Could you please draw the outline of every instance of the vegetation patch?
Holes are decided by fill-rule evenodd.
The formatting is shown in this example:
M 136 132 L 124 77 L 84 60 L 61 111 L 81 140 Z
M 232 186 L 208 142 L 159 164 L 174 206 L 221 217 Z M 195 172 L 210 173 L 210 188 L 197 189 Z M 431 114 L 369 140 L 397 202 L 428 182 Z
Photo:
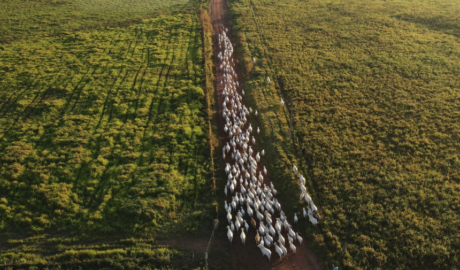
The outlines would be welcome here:
M 254 100 L 255 104 L 279 104 L 279 100 L 267 100 L 262 96 L 276 89 L 293 115 L 293 139 L 298 154 L 303 157 L 310 184 L 315 192 L 314 200 L 318 203 L 323 219 L 317 231 L 306 229 L 314 238 L 313 244 L 321 250 L 325 261 L 353 269 L 403 269 L 416 267 L 430 269 L 457 269 L 460 262 L 459 213 L 460 177 L 458 169 L 460 127 L 458 123 L 460 83 L 457 75 L 460 68 L 460 56 L 458 34 L 459 23 L 457 17 L 460 7 L 456 1 L 331 1 L 321 2 L 303 1 L 235 0 L 230 3 L 234 23 L 233 27 L 238 33 L 244 69 L 250 74 L 244 88 L 262 97 Z M 268 75 L 276 82 L 273 86 L 264 85 L 264 78 Z M 282 113 L 276 106 L 260 115 Z
M 113 257 L 123 260 L 133 257 L 129 248 L 118 242 L 125 235 L 147 239 L 207 231 L 215 212 L 209 138 L 212 131 L 208 117 L 204 63 L 203 34 L 199 10 L 202 1 L 111 1 L 83 0 L 71 1 L 3 1 L 0 5 L 1 44 L 0 51 L 0 213 L 0 264 L 55 262 L 63 265 L 70 261 L 95 261 Z M 115 243 L 109 248 L 64 248 L 61 244 L 90 242 L 95 241 Z M 159 258 L 156 243 L 151 248 L 153 253 L 142 258 Z M 17 249 L 25 249 L 28 255 L 22 255 Z

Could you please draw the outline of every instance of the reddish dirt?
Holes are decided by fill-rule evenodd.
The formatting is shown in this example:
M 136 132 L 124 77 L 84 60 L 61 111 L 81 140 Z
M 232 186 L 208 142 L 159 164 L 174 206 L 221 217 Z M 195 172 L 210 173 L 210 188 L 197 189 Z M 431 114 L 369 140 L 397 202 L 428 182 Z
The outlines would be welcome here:
M 322 270 L 323 268 L 319 260 L 316 256 L 307 246 L 304 241 L 302 245 L 296 244 L 297 250 L 296 255 L 289 250 L 288 256 L 281 260 L 273 249 L 270 263 L 265 256 L 264 258 L 255 243 L 255 230 L 251 228 L 247 234 L 245 246 L 242 244 L 238 234 L 234 234 L 233 241 L 231 245 L 228 240 L 216 239 L 212 242 L 213 249 L 219 246 L 219 249 L 223 247 L 228 249 L 231 255 L 232 269 L 291 269 L 314 270 Z M 211 0 L 210 5 L 210 11 L 214 33 L 215 55 L 218 55 L 217 35 L 221 32 L 223 27 L 227 27 L 228 23 L 226 18 L 228 8 L 226 0 Z M 224 97 L 221 93 L 222 87 L 219 82 L 223 79 L 223 72 L 217 68 L 215 70 L 217 94 L 216 92 L 217 103 L 219 107 L 219 127 L 221 136 L 220 138 L 224 144 L 230 140 L 223 130 L 224 124 L 222 117 L 223 108 L 222 106 Z M 241 94 L 241 72 L 237 66 L 233 66 L 237 74 L 240 86 L 237 91 Z M 234 41 L 230 29 L 227 34 L 232 41 Z M 221 229 L 225 227 L 226 220 L 222 220 Z M 267 185 L 270 180 L 267 176 L 264 181 Z M 257 151 L 257 147 L 253 146 L 254 150 Z M 274 214 L 273 219 L 279 216 Z M 216 68 L 219 64 L 215 62 Z M 229 159 L 224 162 L 229 162 Z

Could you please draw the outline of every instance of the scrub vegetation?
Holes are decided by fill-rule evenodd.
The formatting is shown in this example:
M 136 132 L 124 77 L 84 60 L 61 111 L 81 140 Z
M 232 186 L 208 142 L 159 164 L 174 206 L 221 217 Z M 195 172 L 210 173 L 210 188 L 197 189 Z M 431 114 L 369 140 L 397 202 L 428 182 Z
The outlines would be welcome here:
M 293 114 L 293 143 L 305 163 L 301 168 L 306 174 L 316 202 L 322 213 L 322 221 L 317 230 L 305 224 L 304 231 L 311 236 L 310 244 L 325 252 L 317 252 L 325 262 L 351 269 L 458 269 L 460 261 L 460 156 L 460 78 L 460 23 L 459 19 L 460 5 L 457 1 L 364 1 L 232 0 L 230 4 L 233 22 L 233 31 L 237 33 L 239 44 L 238 50 L 247 79 L 244 88 L 254 96 L 255 107 L 268 102 L 275 108 L 261 114 L 284 115 L 289 120 L 289 109 Z M 285 110 L 275 110 L 281 101 L 264 98 L 273 95 L 274 91 L 286 100 Z M 276 83 L 271 85 L 265 83 L 266 75 Z M 297 179 L 291 182 L 293 189 Z

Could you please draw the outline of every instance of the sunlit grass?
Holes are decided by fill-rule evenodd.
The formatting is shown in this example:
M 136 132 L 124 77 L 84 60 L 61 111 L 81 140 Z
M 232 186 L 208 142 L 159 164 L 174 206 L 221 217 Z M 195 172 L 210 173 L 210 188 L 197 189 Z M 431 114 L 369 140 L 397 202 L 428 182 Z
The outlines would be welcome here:
M 310 180 L 315 190 L 324 217 L 319 234 L 315 233 L 316 245 L 325 246 L 329 253 L 327 260 L 336 260 L 336 264 L 356 268 L 402 269 L 412 267 L 439 269 L 454 267 L 459 261 L 459 240 L 454 236 L 458 235 L 460 177 L 457 161 L 460 150 L 459 99 L 460 81 L 457 75 L 460 69 L 459 18 L 460 4 L 456 1 L 276 1 L 254 0 L 251 5 L 249 1 L 232 1 L 231 5 L 235 22 L 234 29 L 239 33 L 245 59 L 245 70 L 252 70 L 252 83 L 248 83 L 247 89 L 260 91 L 260 76 L 273 75 L 283 87 L 286 97 L 294 102 L 294 119 L 295 133 L 307 164 Z M 248 60 L 253 56 L 260 59 L 254 67 Z M 346 242 L 348 252 L 342 253 L 342 247 Z M 263 103 L 263 99 L 256 99 L 256 104 Z

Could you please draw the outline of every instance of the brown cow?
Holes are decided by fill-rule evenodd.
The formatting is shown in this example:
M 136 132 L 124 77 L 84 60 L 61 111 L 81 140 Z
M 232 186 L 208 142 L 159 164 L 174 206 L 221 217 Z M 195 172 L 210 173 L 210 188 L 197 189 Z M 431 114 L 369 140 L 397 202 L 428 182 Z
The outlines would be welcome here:
M 256 244 L 259 244 L 260 242 L 260 236 L 258 230 L 255 237 Z
M 257 229 L 257 225 L 256 221 L 252 218 L 251 219 L 251 224 L 254 229 Z

